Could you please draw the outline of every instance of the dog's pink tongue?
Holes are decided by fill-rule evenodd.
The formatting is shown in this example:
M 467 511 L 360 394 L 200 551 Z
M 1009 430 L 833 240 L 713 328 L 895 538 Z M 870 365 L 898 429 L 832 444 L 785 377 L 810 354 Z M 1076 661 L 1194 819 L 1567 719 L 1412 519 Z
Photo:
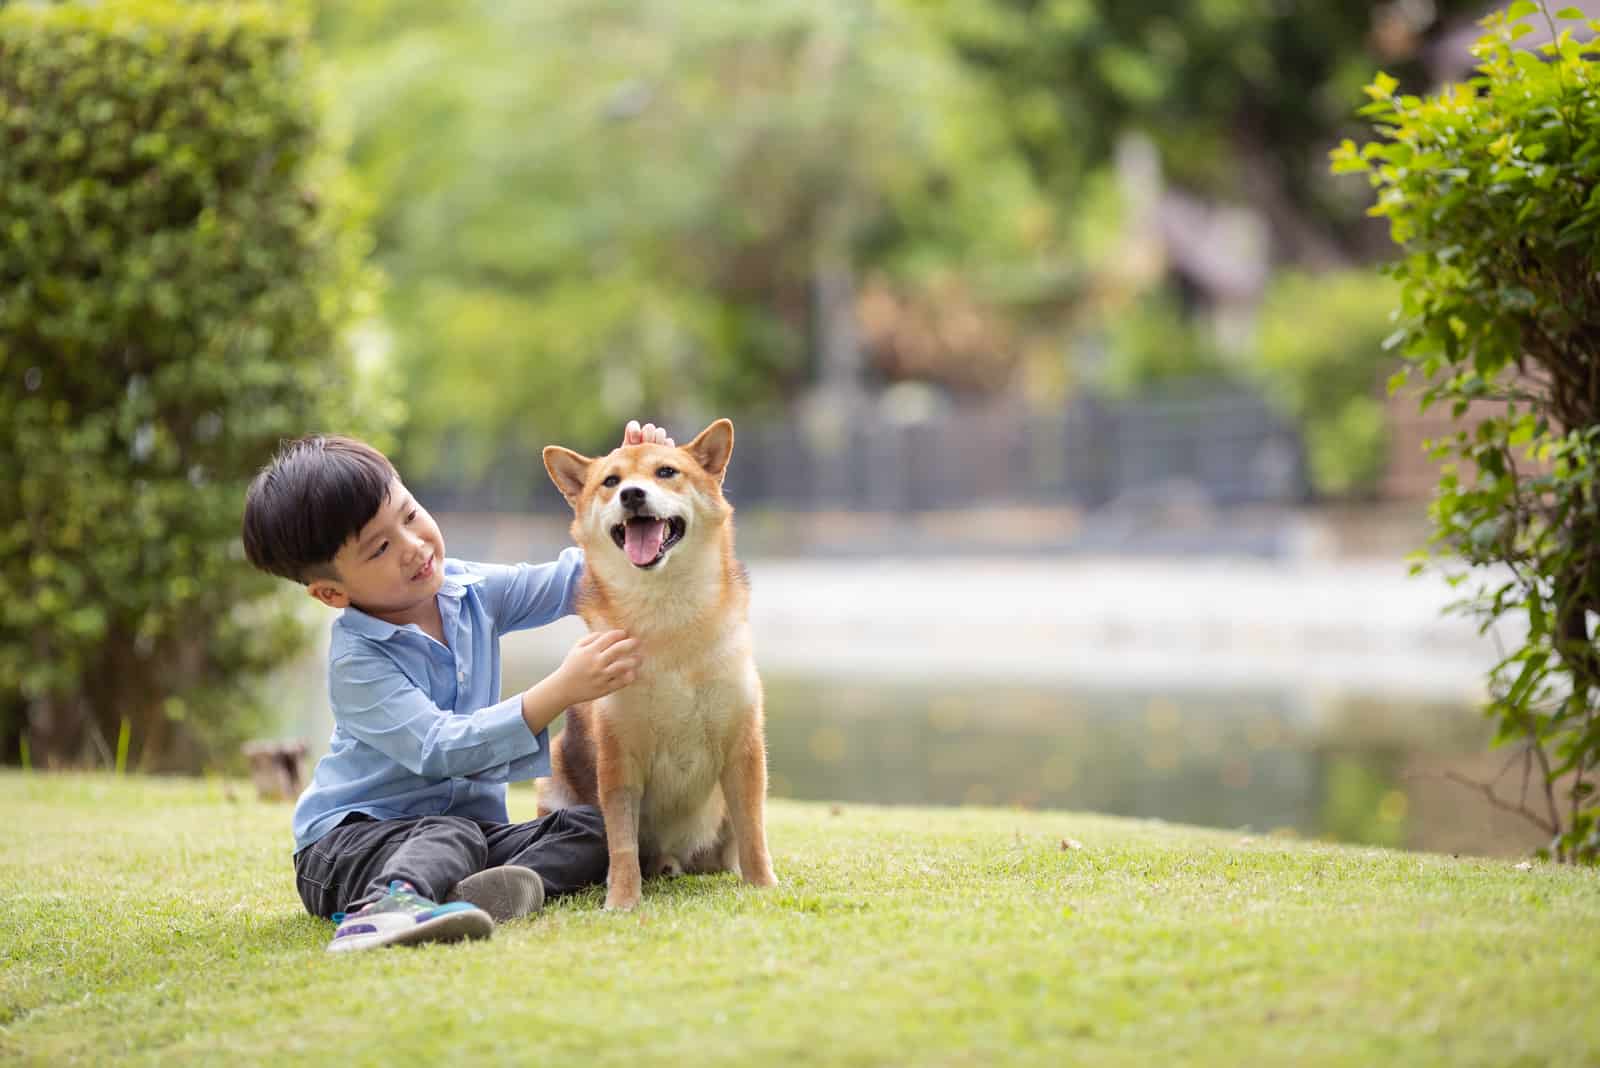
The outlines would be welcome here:
M 631 562 L 640 566 L 646 565 L 654 561 L 660 550 L 664 535 L 666 523 L 662 520 L 634 520 L 626 523 L 624 548 Z

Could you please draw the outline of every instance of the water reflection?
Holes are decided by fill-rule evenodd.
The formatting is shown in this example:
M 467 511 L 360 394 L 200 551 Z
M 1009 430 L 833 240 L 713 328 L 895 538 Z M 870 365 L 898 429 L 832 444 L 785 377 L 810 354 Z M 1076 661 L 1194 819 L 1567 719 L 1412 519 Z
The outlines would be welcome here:
M 797 798 L 888 803 L 1003 805 L 1084 810 L 1205 825 L 1452 852 L 1515 853 L 1538 839 L 1442 775 L 1446 768 L 1479 774 L 1488 733 L 1477 713 L 1467 706 L 1331 698 L 1315 702 L 1275 693 L 1183 694 L 1057 692 L 977 686 L 962 688 L 879 685 L 768 677 L 768 728 L 772 794 Z

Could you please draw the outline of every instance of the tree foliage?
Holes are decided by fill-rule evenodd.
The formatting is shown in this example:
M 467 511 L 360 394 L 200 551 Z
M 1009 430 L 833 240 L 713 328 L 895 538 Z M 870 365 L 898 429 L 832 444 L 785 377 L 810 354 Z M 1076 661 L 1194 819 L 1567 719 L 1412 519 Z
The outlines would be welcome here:
M 0 598 L 0 744 L 10 758 L 26 743 L 35 763 L 130 760 L 148 767 L 192 765 L 255 725 L 246 679 L 298 648 L 299 629 L 272 596 L 277 582 L 249 570 L 238 549 L 239 512 L 246 482 L 279 440 L 311 427 L 368 429 L 381 406 L 361 400 L 340 335 L 361 287 L 363 244 L 341 204 L 337 170 L 322 150 L 303 26 L 271 6 L 118 1 L 0 8 Z
M 1000 304 L 1026 309 L 1059 236 L 1060 222 L 991 120 L 998 107 L 927 29 L 886 0 L 675 3 L 664 0 L 543 0 L 487 5 L 370 1 L 325 6 L 318 32 L 339 63 L 355 161 L 377 203 L 378 260 L 393 281 L 389 305 L 398 368 L 414 400 L 407 465 L 476 467 L 503 450 L 529 454 L 552 439 L 600 443 L 630 414 L 692 412 L 704 405 L 751 408 L 786 397 L 812 378 L 813 280 L 829 264 L 852 269 L 862 289 L 879 292 L 888 332 L 917 309 L 947 307 L 958 267 L 958 296 L 980 316 Z M 971 358 L 1008 358 L 999 346 L 906 347 L 903 355 L 922 373 L 929 353 L 963 375 Z
M 1399 63 L 1398 73 L 1408 84 L 1425 80 L 1420 58 L 1423 43 L 1455 14 L 1482 9 L 1472 0 L 1443 0 L 1425 5 L 1375 5 L 1363 0 L 1205 0 L 1144 0 L 1101 4 L 1085 0 L 909 0 L 1008 103 L 996 116 L 1049 192 L 1064 199 L 1074 196 L 1083 175 L 1104 163 L 1125 130 L 1140 130 L 1155 140 L 1167 175 L 1180 186 L 1218 200 L 1250 204 L 1271 219 L 1281 259 L 1326 264 L 1359 254 L 1359 206 L 1324 179 L 1321 158 L 1350 122 L 1347 102 L 1384 59 Z
M 1600 30 L 1575 7 L 1558 12 L 1521 0 L 1486 20 L 1475 78 L 1425 98 L 1397 93 L 1396 79 L 1380 74 L 1367 91 L 1374 101 L 1364 109 L 1381 138 L 1360 147 L 1347 141 L 1335 154 L 1336 170 L 1368 173 L 1379 194 L 1373 212 L 1386 218 L 1405 254 L 1393 271 L 1403 284 L 1403 323 L 1398 334 L 1426 386 L 1424 404 L 1447 403 L 1458 418 L 1474 407 L 1488 414 L 1439 443 L 1438 453 L 1448 459 L 1432 508 L 1435 547 L 1444 558 L 1472 566 L 1455 577 L 1473 590 L 1461 606 L 1515 641 L 1491 674 L 1491 712 L 1523 773 L 1521 796 L 1507 800 L 1483 783 L 1490 796 L 1530 817 L 1551 835 L 1550 852 L 1561 860 L 1600 860 L 1600 828 L 1594 779 L 1600 758 L 1600 656 L 1594 627 L 1600 618 L 1600 503 L 1596 497 L 1600 439 L 1600 300 L 1594 267 L 1600 250 L 1600 43 L 1577 40 Z M 1533 18 L 1548 27 L 1554 40 L 1532 52 L 1514 43 L 1533 29 Z

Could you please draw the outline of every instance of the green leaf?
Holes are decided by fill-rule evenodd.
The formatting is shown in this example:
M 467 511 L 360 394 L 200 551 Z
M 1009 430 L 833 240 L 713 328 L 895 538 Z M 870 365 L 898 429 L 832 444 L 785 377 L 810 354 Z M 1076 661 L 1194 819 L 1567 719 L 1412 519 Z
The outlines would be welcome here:
M 1399 84 L 1399 80 L 1385 72 L 1379 71 L 1375 76 L 1372 83 L 1364 88 L 1367 95 L 1375 100 L 1386 100 L 1392 97 Z

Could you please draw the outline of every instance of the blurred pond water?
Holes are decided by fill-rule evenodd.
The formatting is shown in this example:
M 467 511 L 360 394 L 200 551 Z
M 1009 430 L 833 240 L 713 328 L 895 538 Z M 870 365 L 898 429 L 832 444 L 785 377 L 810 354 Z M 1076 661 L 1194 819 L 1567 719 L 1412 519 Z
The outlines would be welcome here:
M 1485 754 L 1489 731 L 1476 711 L 1464 704 L 1423 704 L 1403 700 L 1323 698 L 1311 709 L 1288 695 L 1022 689 L 962 685 L 933 688 L 899 684 L 833 684 L 815 679 L 767 679 L 771 792 L 776 796 L 848 802 L 993 805 L 1090 811 L 1219 827 L 1449 852 L 1509 854 L 1537 845 L 1539 837 L 1444 775 L 1446 770 L 1486 779 L 1498 765 Z
M 772 796 L 849 803 L 1013 806 L 1088 811 L 1224 828 L 1454 853 L 1512 855 L 1540 844 L 1538 834 L 1444 775 L 1447 770 L 1485 780 L 1504 762 L 1488 749 L 1489 727 L 1469 703 L 1396 697 L 1304 697 L 1290 691 L 1197 692 L 951 683 L 939 685 L 765 673 L 770 789 Z M 325 750 L 330 724 L 319 666 L 310 660 L 292 682 L 300 713 L 285 727 L 311 741 L 314 756 Z M 533 649 L 507 643 L 506 679 L 536 678 L 555 665 Z

